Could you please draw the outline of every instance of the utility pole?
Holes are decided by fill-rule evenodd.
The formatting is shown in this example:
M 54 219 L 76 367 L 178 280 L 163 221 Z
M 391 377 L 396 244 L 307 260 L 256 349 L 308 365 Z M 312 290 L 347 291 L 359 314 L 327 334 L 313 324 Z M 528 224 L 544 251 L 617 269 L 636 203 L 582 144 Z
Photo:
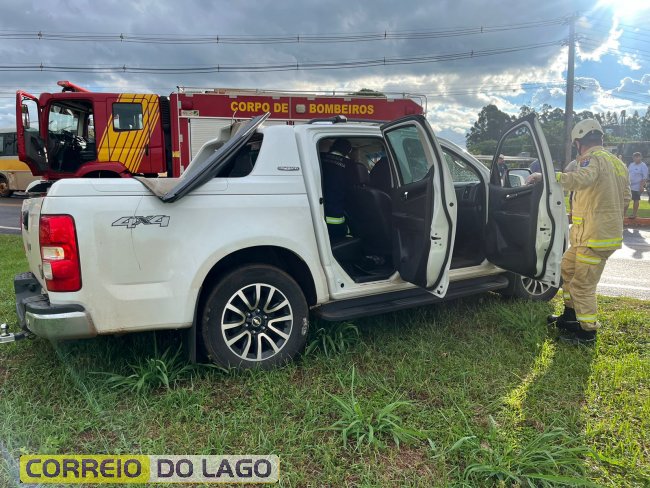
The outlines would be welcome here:
M 571 160 L 572 145 L 571 136 L 571 132 L 573 125 L 573 109 L 574 87 L 575 41 L 575 21 L 578 14 L 574 14 L 569 20 L 568 60 L 567 73 L 566 99 L 565 114 L 565 151 L 564 160 L 562 163 L 562 170 Z

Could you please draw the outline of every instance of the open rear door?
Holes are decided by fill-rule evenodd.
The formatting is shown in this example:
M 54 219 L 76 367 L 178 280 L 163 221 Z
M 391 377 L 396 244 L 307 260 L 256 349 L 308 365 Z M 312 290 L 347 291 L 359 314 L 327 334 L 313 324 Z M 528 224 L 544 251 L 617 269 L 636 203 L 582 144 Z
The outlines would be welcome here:
M 499 142 L 492 165 L 489 189 L 488 218 L 486 234 L 486 255 L 488 260 L 501 268 L 556 286 L 560 285 L 560 267 L 565 236 L 568 228 L 563 190 L 555 179 L 551 155 L 540 125 L 535 115 L 531 114 L 513 123 L 506 131 Z M 510 170 L 519 165 L 515 157 L 535 158 L 539 160 L 543 177 L 541 182 L 531 185 L 515 186 L 517 179 L 501 177 L 496 158 L 503 153 Z
M 44 174 L 48 169 L 47 151 L 40 133 L 40 107 L 37 98 L 23 91 L 16 92 L 16 111 L 17 145 L 19 160 L 27 164 L 30 168 L 32 174 L 36 176 Z
M 394 182 L 391 195 L 393 226 L 393 261 L 403 279 L 426 289 L 436 296 L 443 297 L 446 293 L 449 282 L 448 275 L 454 243 L 456 220 L 456 198 L 452 180 L 442 156 L 442 152 L 435 136 L 425 118 L 419 114 L 399 119 L 381 127 L 389 152 Z

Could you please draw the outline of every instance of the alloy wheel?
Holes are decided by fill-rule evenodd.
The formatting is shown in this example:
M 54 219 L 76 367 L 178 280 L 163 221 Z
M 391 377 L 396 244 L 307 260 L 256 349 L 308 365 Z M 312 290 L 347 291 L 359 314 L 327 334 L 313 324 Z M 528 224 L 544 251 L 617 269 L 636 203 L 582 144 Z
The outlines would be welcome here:
M 259 361 L 266 360 L 280 352 L 289 339 L 293 325 L 293 314 L 290 302 L 281 290 L 271 285 L 263 283 L 255 283 L 241 288 L 230 297 L 224 309 L 221 320 L 221 332 L 226 345 L 237 356 L 247 361 Z

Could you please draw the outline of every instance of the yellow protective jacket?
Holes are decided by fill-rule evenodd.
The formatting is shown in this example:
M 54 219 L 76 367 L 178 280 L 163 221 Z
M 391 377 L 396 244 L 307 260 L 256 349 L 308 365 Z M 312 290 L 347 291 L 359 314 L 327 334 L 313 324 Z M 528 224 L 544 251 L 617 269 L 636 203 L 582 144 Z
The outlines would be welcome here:
M 570 245 L 575 246 L 584 246 L 599 250 L 612 250 L 620 248 L 622 244 L 623 224 L 624 213 L 631 198 L 628 171 L 624 163 L 600 146 L 595 146 L 576 159 L 579 170 L 571 173 L 557 173 L 557 179 L 565 190 L 574 191 L 572 213 L 573 224 L 570 231 Z

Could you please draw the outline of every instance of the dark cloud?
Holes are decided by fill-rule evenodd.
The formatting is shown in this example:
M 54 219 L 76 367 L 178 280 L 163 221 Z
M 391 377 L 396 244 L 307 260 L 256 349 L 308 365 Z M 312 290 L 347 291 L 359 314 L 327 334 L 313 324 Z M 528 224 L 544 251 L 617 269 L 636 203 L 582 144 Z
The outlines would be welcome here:
M 480 26 L 509 25 L 558 18 L 576 11 L 587 12 L 597 24 L 589 23 L 590 37 L 605 40 L 611 25 L 611 13 L 592 10 L 594 1 L 577 0 L 568 4 L 564 0 L 506 2 L 460 1 L 315 1 L 248 0 L 233 2 L 202 0 L 171 2 L 165 0 L 101 1 L 54 0 L 46 2 L 27 1 L 3 3 L 0 30 L 4 33 L 15 31 L 118 34 L 217 35 L 353 34 L 389 31 L 441 31 Z M 438 63 L 355 69 L 261 73 L 230 73 L 173 75 L 117 73 L 107 74 L 33 72 L 27 73 L 3 72 L 0 84 L 0 125 L 13 125 L 13 101 L 9 97 L 18 87 L 37 92 L 55 89 L 56 80 L 67 79 L 96 90 L 172 92 L 176 85 L 269 88 L 306 88 L 323 89 L 371 87 L 388 91 L 417 91 L 431 96 L 431 106 L 438 106 L 437 95 L 445 94 L 444 105 L 455 125 L 461 122 L 460 113 L 478 112 L 492 91 L 498 97 L 508 97 L 498 86 L 513 84 L 512 92 L 520 81 L 543 81 L 561 76 L 561 70 L 554 68 L 562 49 L 559 45 L 497 56 Z M 202 45 L 172 45 L 107 42 L 68 42 L 25 40 L 1 40 L 0 53 L 3 64 L 35 63 L 77 65 L 182 66 L 321 61 L 400 57 L 464 52 L 533 44 L 567 37 L 567 25 L 540 28 L 525 28 L 495 33 L 433 39 L 320 44 Z M 550 97 L 557 100 L 557 91 L 549 92 Z

